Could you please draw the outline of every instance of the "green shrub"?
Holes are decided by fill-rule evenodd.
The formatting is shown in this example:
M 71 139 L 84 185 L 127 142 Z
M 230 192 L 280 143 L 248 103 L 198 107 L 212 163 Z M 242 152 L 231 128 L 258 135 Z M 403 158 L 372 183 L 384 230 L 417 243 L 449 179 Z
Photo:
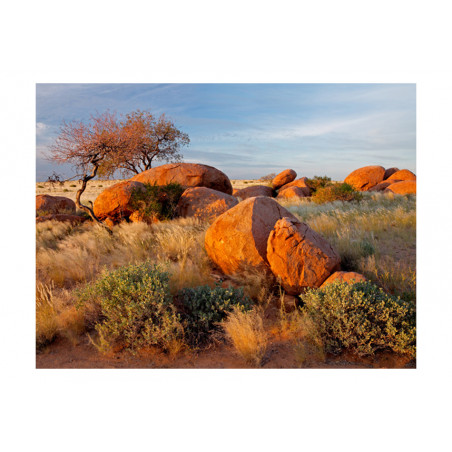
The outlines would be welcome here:
M 315 193 L 319 188 L 323 188 L 330 185 L 331 183 L 331 178 L 326 176 L 314 176 L 311 180 L 309 177 L 306 181 L 306 183 L 313 193 Z
M 42 185 L 37 185 L 37 187 L 42 189 L 43 188 L 45 187 Z
M 363 196 L 361 193 L 356 191 L 353 187 L 345 183 L 340 184 L 336 184 L 327 186 L 322 188 L 318 188 L 312 197 L 312 201 L 319 204 L 336 201 L 360 201 Z
M 99 319 L 95 326 L 99 336 L 98 348 L 102 351 L 107 351 L 116 345 L 133 350 L 145 347 L 156 346 L 168 351 L 174 346 L 175 342 L 183 341 L 184 331 L 175 307 L 169 295 L 168 283 L 169 275 L 158 267 L 147 262 L 136 265 L 129 265 L 107 273 L 78 293 L 79 305 L 93 304 L 99 308 Z
M 144 184 L 146 190 L 136 190 L 132 195 L 132 206 L 134 210 L 138 210 L 144 217 L 149 218 L 155 217 L 159 220 L 171 219 L 174 217 L 177 204 L 185 189 L 179 183 L 171 183 L 169 184 L 160 186 L 149 184 Z
M 228 288 L 223 288 L 217 285 L 214 289 L 208 286 L 201 286 L 193 288 L 186 288 L 180 291 L 177 298 L 183 312 L 182 316 L 185 321 L 185 326 L 187 334 L 191 343 L 198 344 L 205 342 L 211 332 L 217 328 L 217 323 L 222 321 L 231 310 L 236 306 L 240 309 L 247 310 L 251 308 L 251 301 L 244 294 L 242 289 Z
M 71 184 L 70 187 L 76 187 L 76 185 L 75 184 Z
M 362 282 L 351 285 L 346 283 L 334 283 L 318 290 L 311 289 L 301 296 L 303 302 L 302 313 L 305 320 L 305 325 L 309 325 L 308 333 L 311 338 L 320 339 L 325 349 L 329 353 L 337 354 L 347 349 L 361 356 L 372 355 L 379 350 L 388 350 L 414 358 L 416 350 L 416 331 L 415 324 L 416 320 L 415 305 L 385 293 L 382 289 L 369 282 Z

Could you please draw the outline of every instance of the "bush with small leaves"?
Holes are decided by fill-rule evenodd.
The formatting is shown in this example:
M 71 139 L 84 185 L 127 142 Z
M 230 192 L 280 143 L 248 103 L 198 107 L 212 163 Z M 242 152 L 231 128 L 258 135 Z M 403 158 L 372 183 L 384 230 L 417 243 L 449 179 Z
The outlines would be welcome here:
M 351 285 L 346 283 L 334 283 L 326 286 L 322 289 L 310 289 L 300 296 L 305 305 L 301 308 L 302 318 L 309 336 L 322 342 L 326 352 L 336 354 L 349 350 L 360 356 L 373 355 L 376 351 L 385 350 L 415 358 L 416 348 L 416 312 L 414 303 L 405 301 L 386 293 L 380 288 L 369 282 L 362 282 Z
M 323 188 L 327 186 L 331 185 L 331 178 L 326 176 L 315 176 L 312 178 L 307 178 L 306 183 L 313 193 L 315 193 L 319 188 Z
M 175 214 L 177 204 L 185 189 L 179 183 L 172 183 L 160 186 L 145 183 L 145 190 L 138 190 L 133 193 L 132 196 L 131 204 L 134 210 L 138 211 L 145 218 L 155 218 L 158 220 L 172 219 Z
M 183 312 L 182 316 L 185 322 L 185 327 L 187 335 L 191 343 L 197 345 L 204 343 L 208 338 L 211 332 L 217 329 L 217 324 L 223 320 L 230 311 L 235 307 L 240 309 L 247 310 L 251 308 L 251 302 L 249 298 L 245 296 L 242 289 L 228 288 L 223 288 L 217 285 L 214 289 L 208 286 L 201 286 L 193 288 L 186 288 L 180 291 L 177 298 Z
M 183 342 L 184 330 L 178 314 L 170 296 L 168 286 L 169 275 L 160 268 L 148 262 L 135 265 L 129 265 L 107 273 L 78 293 L 79 306 L 88 305 L 97 306 L 98 312 L 98 320 L 95 327 L 99 337 L 97 346 L 100 351 L 105 352 L 117 346 L 129 349 L 133 351 L 145 347 L 155 346 L 170 352 L 175 343 Z
M 320 188 L 313 194 L 312 199 L 315 203 L 320 204 L 336 201 L 359 201 L 363 198 L 362 194 L 354 189 L 351 185 L 344 183 L 340 184 L 335 184 Z

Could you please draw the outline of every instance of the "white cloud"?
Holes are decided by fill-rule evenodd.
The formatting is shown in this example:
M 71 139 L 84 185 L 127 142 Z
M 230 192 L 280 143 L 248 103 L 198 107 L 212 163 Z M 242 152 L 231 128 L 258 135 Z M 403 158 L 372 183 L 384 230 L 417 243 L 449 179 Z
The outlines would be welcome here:
M 45 123 L 39 122 L 37 122 L 36 125 L 36 134 L 39 135 L 43 134 L 48 128 L 48 127 Z

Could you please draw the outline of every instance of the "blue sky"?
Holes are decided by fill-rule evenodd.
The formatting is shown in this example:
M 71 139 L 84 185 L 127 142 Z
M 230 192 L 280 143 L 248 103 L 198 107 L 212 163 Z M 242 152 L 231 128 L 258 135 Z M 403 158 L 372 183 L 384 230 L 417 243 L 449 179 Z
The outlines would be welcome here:
M 269 173 L 279 172 L 287 168 L 294 168 L 300 176 L 328 175 L 335 180 L 342 180 L 354 169 L 367 165 L 406 168 L 416 173 L 416 89 L 414 84 L 36 84 L 36 133 L 37 155 L 36 175 L 38 181 L 45 181 L 53 170 L 67 178 L 75 174 L 69 166 L 56 165 L 45 160 L 48 148 L 58 134 L 62 120 L 86 120 L 93 114 L 107 110 L 125 113 L 138 109 L 151 111 L 156 114 L 166 113 L 182 131 L 187 132 L 192 143 L 183 149 L 184 161 L 209 164 L 223 171 L 232 179 L 258 178 Z

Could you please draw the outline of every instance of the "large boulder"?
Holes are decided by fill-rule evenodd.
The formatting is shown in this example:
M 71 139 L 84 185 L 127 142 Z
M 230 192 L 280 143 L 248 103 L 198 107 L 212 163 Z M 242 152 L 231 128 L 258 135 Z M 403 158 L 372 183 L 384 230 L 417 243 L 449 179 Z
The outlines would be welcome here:
M 335 271 L 332 275 L 328 277 L 320 287 L 322 288 L 330 284 L 335 283 L 343 283 L 352 284 L 360 282 L 365 282 L 366 278 L 361 274 L 355 272 Z
M 247 199 L 252 197 L 261 196 L 273 197 L 274 193 L 273 189 L 271 187 L 262 185 L 255 185 L 253 186 L 245 187 L 245 188 L 238 190 L 234 196 L 240 197 L 242 200 Z
M 280 193 L 287 188 L 293 187 L 297 187 L 301 189 L 306 197 L 311 195 L 311 190 L 306 181 L 307 181 L 307 177 L 302 177 L 282 186 L 279 190 L 279 194 Z
M 185 188 L 198 187 L 204 187 L 213 189 L 231 195 L 232 193 L 232 186 L 230 180 L 223 172 L 211 166 L 201 164 L 187 163 L 170 163 L 158 167 L 152 168 L 133 177 L 131 180 L 146 183 L 158 185 L 165 185 L 171 183 L 178 183 Z
M 375 166 L 368 166 L 357 169 L 348 175 L 344 181 L 346 183 L 352 186 L 356 189 L 360 191 L 366 191 L 383 181 L 385 170 L 382 166 L 373 165 Z
M 384 180 L 388 179 L 391 175 L 399 171 L 399 169 L 395 167 L 391 167 L 393 168 L 388 168 L 385 170 L 384 179 Z
M 314 231 L 306 224 L 294 218 L 285 217 L 278 221 L 269 235 L 267 246 L 267 258 L 272 272 L 279 279 L 284 290 L 291 295 L 296 295 L 302 292 L 307 287 L 319 287 L 329 277 L 331 273 L 339 268 L 340 262 L 340 256 L 334 249 L 321 235 Z
M 408 170 L 404 169 L 398 171 L 394 173 L 387 179 L 388 181 L 392 180 L 407 181 L 415 181 L 416 179 L 416 175 L 412 172 Z
M 145 191 L 145 187 L 143 183 L 129 180 L 120 182 L 109 187 L 102 191 L 95 200 L 93 208 L 95 214 L 101 221 L 109 218 L 114 224 L 129 217 L 137 208 L 133 200 L 133 192 Z
M 294 170 L 290 169 L 287 169 L 277 175 L 272 181 L 272 186 L 274 189 L 278 189 L 284 185 L 285 185 L 295 180 L 297 174 Z
M 292 186 L 279 191 L 279 192 L 276 198 L 279 199 L 295 199 L 307 197 L 306 192 L 301 188 L 296 186 Z
M 176 215 L 182 217 L 193 217 L 210 222 L 214 221 L 217 217 L 236 205 L 238 204 L 238 200 L 233 196 L 224 193 L 219 191 L 204 187 L 193 187 L 184 191 L 178 203 L 176 210 Z
M 374 186 L 368 190 L 369 192 L 378 191 L 383 191 L 394 182 L 391 181 L 384 181 Z
M 36 195 L 36 212 L 40 214 L 75 214 L 76 210 L 76 206 L 74 201 L 66 197 L 46 195 Z
M 408 181 L 403 181 L 394 183 L 388 186 L 385 190 L 385 192 L 391 192 L 397 194 L 403 195 L 410 194 L 416 194 L 416 181 L 410 180 L 406 180 Z
M 296 221 L 295 217 L 287 210 L 278 204 L 273 198 L 265 197 L 255 197 L 246 199 L 224 213 L 215 220 L 206 232 L 205 241 L 205 246 L 207 253 L 214 263 L 226 274 L 233 274 L 247 268 L 251 268 L 270 273 L 267 258 L 267 243 L 268 237 L 276 222 L 285 216 Z

